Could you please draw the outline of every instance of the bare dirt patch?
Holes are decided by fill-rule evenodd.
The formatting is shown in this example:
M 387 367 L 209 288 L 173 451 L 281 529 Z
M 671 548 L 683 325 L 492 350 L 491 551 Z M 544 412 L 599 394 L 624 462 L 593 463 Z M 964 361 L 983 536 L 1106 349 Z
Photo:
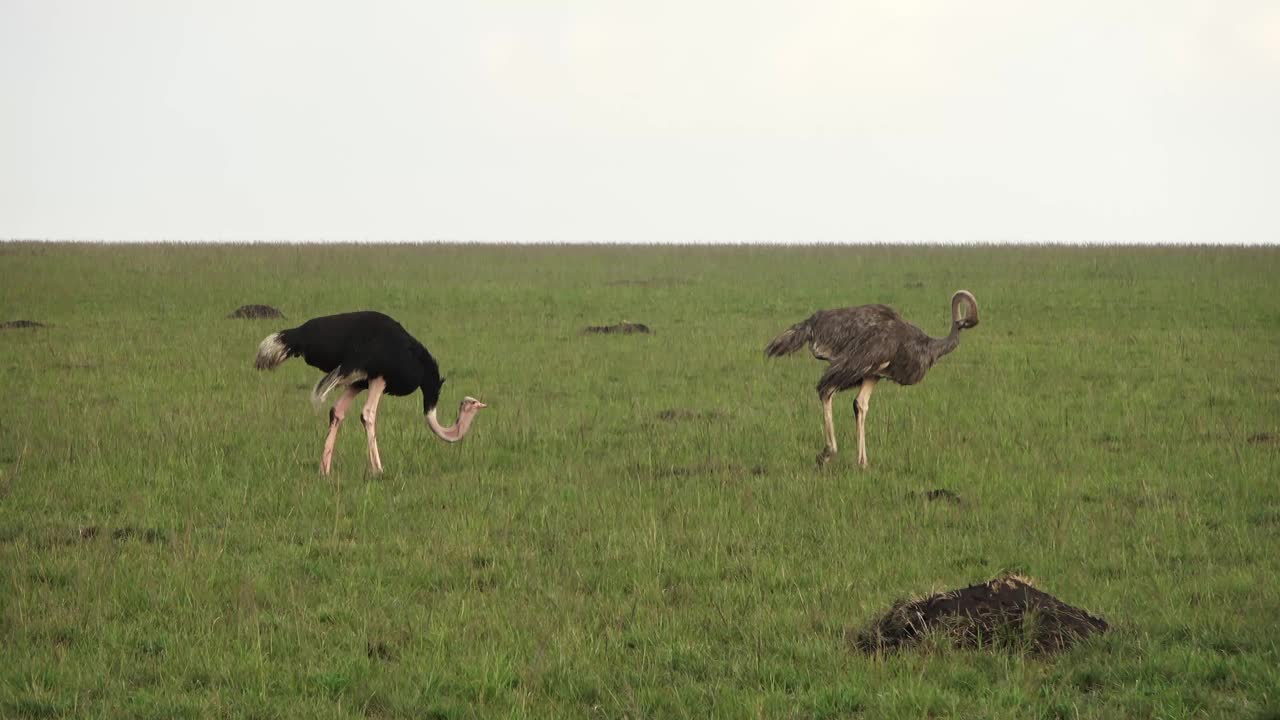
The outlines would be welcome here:
M 646 325 L 641 323 L 633 323 L 624 321 L 613 325 L 587 326 L 582 331 L 583 334 L 648 334 L 652 332 L 650 328 Z
M 658 419 L 668 422 L 673 422 L 699 420 L 713 420 L 721 417 L 723 413 L 713 410 L 696 411 L 686 408 L 671 408 L 660 411 L 657 415 Z
M 137 539 L 149 544 L 154 543 L 164 542 L 166 538 L 165 534 L 160 530 L 153 528 L 138 528 L 125 526 L 112 532 L 112 539 L 119 541 Z
M 369 659 L 374 659 L 386 662 L 394 661 L 395 657 L 390 646 L 384 641 L 378 640 L 367 642 L 366 654 Z
M 285 317 L 281 311 L 269 305 L 255 304 L 243 305 L 227 316 L 230 319 L 281 319 Z
M 691 284 L 690 281 L 678 278 L 669 278 L 657 277 L 655 278 L 623 279 L 610 281 L 606 283 L 607 286 L 620 287 L 673 287 Z
M 50 326 L 40 322 L 30 320 L 21 319 L 17 320 L 13 320 L 0 322 L 0 329 L 14 329 L 37 328 L 46 328 Z
M 110 537 L 117 542 L 136 540 L 150 544 L 165 542 L 167 538 L 164 532 L 155 528 L 139 528 L 125 525 L 110 532 Z M 89 542 L 104 534 L 106 529 L 91 525 L 89 526 L 80 526 L 73 537 L 72 542 Z
M 958 494 L 950 490 L 943 488 L 925 491 L 919 495 L 928 501 L 943 501 L 952 504 L 962 504 L 963 500 Z
M 766 468 L 762 465 L 747 466 L 734 463 L 704 463 L 695 465 L 682 465 L 660 466 L 649 468 L 636 468 L 639 473 L 648 475 L 656 479 L 686 478 L 699 477 L 725 477 L 740 478 L 748 476 L 763 476 L 766 472 Z
M 891 650 L 914 644 L 929 634 L 936 634 L 959 647 L 1002 647 L 1048 654 L 1064 650 L 1078 640 L 1109 630 L 1106 622 L 1033 587 L 1025 579 L 1015 576 L 1003 576 L 987 582 L 914 600 L 899 601 L 882 617 L 861 632 L 847 632 L 847 637 L 856 648 L 864 652 Z
M 1280 435 L 1266 432 L 1260 432 L 1252 435 L 1247 438 L 1247 442 L 1250 444 L 1276 444 L 1280 443 Z

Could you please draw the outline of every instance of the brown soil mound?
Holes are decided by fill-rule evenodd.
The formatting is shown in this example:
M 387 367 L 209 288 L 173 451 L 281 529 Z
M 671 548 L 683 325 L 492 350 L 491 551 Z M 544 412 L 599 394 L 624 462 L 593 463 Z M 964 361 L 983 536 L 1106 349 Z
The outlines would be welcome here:
M 646 287 L 670 287 L 690 284 L 689 280 L 677 278 L 659 277 L 654 278 L 628 279 L 621 279 L 607 282 L 606 285 L 617 287 L 623 286 Z
M 658 419 L 668 422 L 673 422 L 699 420 L 712 420 L 720 418 L 723 414 L 715 410 L 696 411 L 688 408 L 672 408 L 663 410 L 656 415 Z
M 12 320 L 0 322 L 0 329 L 42 328 L 49 327 L 46 325 L 39 322 L 28 320 Z
M 135 539 L 149 544 L 165 542 L 167 538 L 164 532 L 155 528 L 141 528 L 130 526 L 125 526 L 110 532 L 110 537 L 116 541 L 124 541 Z M 91 541 L 106 530 L 97 526 L 80 526 L 77 530 L 76 537 L 81 541 Z
M 1003 576 L 984 583 L 911 601 L 899 601 L 878 621 L 852 639 L 855 646 L 865 652 L 888 650 L 914 643 L 930 632 L 937 632 L 959 647 L 978 647 L 999 646 L 1029 649 L 1034 652 L 1051 653 L 1065 649 L 1078 640 L 1109 629 L 1106 622 L 1033 587 L 1017 576 Z
M 650 328 L 646 325 L 639 323 L 622 322 L 614 325 L 596 326 L 588 326 L 583 329 L 583 334 L 616 334 L 651 333 Z
M 944 488 L 925 491 L 923 494 L 926 500 L 931 501 L 942 500 L 954 504 L 960 504 L 963 502 L 960 496 L 954 492 Z
M 281 311 L 271 306 L 258 304 L 250 304 L 248 305 L 243 305 L 226 317 L 230 319 L 272 319 L 285 317 Z

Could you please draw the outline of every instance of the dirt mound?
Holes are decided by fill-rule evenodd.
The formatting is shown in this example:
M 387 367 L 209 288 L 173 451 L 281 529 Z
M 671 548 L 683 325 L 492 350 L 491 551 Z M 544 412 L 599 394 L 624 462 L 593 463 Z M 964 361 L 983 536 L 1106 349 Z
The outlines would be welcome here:
M 26 320 L 12 320 L 0 322 L 0 329 L 44 328 L 49 327 L 48 325 L 36 321 Z
M 165 542 L 167 538 L 164 532 L 155 528 L 140 528 L 126 525 L 111 532 L 110 537 L 116 541 L 124 541 L 136 539 L 149 544 Z M 104 530 L 96 526 L 80 526 L 77 531 L 78 540 L 86 542 L 93 540 Z
M 744 478 L 748 476 L 760 477 L 766 474 L 767 470 L 763 465 L 746 466 L 735 463 L 725 463 L 714 462 L 689 465 L 634 466 L 633 470 L 637 475 L 651 477 L 657 479 L 704 478 L 720 477 L 727 478 Z
M 959 647 L 991 647 L 1025 648 L 1034 652 L 1051 653 L 1065 649 L 1078 640 L 1109 629 L 1106 622 L 1033 587 L 1023 579 L 1015 576 L 1003 576 L 984 583 L 915 600 L 898 601 L 883 617 L 851 639 L 856 647 L 865 652 L 889 650 L 916 642 L 930 632 L 938 633 Z
M 674 422 L 698 420 L 713 420 L 721 417 L 722 413 L 715 410 L 709 410 L 697 411 L 686 408 L 672 408 L 663 410 L 656 415 L 658 419 L 668 422 Z
M 366 655 L 370 659 L 375 659 L 383 661 L 392 661 L 396 658 L 389 645 L 383 641 L 373 641 L 367 641 Z
M 641 333 L 646 334 L 651 333 L 650 328 L 646 325 L 639 323 L 623 322 L 613 325 L 595 326 L 588 326 L 583 329 L 583 334 L 626 334 Z
M 685 279 L 665 277 L 655 277 L 653 278 L 627 279 L 612 280 L 606 283 L 606 285 L 616 287 L 671 287 L 691 284 L 690 281 Z
M 945 501 L 954 504 L 962 504 L 964 500 L 957 494 L 949 489 L 942 488 L 925 491 L 921 494 L 927 501 Z
M 243 305 L 228 316 L 228 319 L 273 319 L 285 317 L 281 311 L 271 306 L 258 304 L 250 304 L 248 305 Z

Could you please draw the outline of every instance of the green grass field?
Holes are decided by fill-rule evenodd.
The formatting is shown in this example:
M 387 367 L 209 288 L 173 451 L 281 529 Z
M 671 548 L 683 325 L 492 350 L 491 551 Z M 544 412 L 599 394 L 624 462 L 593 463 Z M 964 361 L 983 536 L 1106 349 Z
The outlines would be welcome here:
M 0 428 L 0 717 L 1060 718 L 1280 718 L 1280 250 L 1266 249 L 456 247 L 452 246 L 109 246 L 0 243 L 0 320 L 34 319 L 49 328 L 0 330 L 5 416 Z M 378 421 L 384 476 L 368 476 L 359 422 L 344 426 L 331 478 L 316 471 L 328 415 L 311 411 L 307 393 L 320 374 L 296 359 L 272 374 L 251 368 L 262 337 L 313 316 L 364 307 L 391 313 L 432 350 L 447 377 L 440 412 L 448 423 L 465 393 L 490 403 L 463 444 L 446 447 L 427 432 L 419 396 L 386 399 Z M 933 335 L 946 333 L 950 292 L 969 288 L 981 303 L 982 323 L 916 387 L 878 386 L 868 416 L 869 472 L 857 470 L 851 393 L 836 398 L 841 454 L 821 472 L 813 464 L 823 438 L 814 386 L 824 366 L 806 354 L 766 361 L 761 350 L 771 337 L 816 309 L 884 301 Z M 1006 571 L 1028 575 L 1045 591 L 1108 619 L 1114 631 L 1053 658 L 925 646 L 867 657 L 846 640 L 900 598 L 979 582 Z M 246 302 L 278 306 L 288 321 L 228 320 L 225 315 Z M 583 336 L 585 324 L 646 322 L 653 335 Z M 941 487 L 959 493 L 964 504 L 930 503 L 913 494 Z

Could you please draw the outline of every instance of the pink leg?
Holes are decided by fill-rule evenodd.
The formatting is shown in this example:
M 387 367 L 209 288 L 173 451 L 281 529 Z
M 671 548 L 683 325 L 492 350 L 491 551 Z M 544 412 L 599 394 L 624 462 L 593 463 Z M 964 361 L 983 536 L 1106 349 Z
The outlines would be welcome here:
M 347 410 L 355 398 L 359 391 L 348 386 L 342 395 L 337 401 L 330 412 L 330 421 L 328 433 L 326 438 L 322 456 L 321 469 L 322 474 L 328 475 L 331 470 L 332 457 L 338 432 Z
M 383 378 L 379 377 L 369 380 L 369 394 L 361 414 L 361 419 L 366 431 L 368 446 L 368 456 L 371 468 L 374 473 L 381 473 L 383 468 L 381 463 L 376 441 L 376 425 L 377 407 L 381 396 L 385 390 L 386 382 Z
M 823 414 L 825 446 L 816 459 L 819 468 L 824 465 L 837 453 L 837 445 L 833 423 L 832 404 L 835 390 L 820 394 L 820 401 L 822 405 Z
M 859 465 L 863 468 L 868 467 L 868 462 L 865 444 L 865 424 L 866 416 L 869 406 L 869 399 L 877 381 L 875 377 L 864 378 L 855 402 L 855 411 L 857 418 L 857 427 L 859 451 Z

